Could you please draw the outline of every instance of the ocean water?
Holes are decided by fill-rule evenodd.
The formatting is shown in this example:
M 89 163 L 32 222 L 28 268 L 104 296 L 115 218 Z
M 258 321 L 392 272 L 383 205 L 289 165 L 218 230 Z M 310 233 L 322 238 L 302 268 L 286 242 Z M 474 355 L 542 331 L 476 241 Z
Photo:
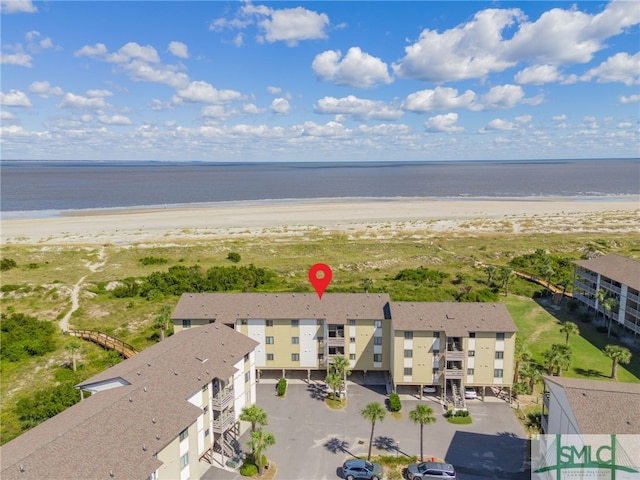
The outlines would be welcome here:
M 596 199 L 640 194 L 640 160 L 612 160 L 603 160 L 423 162 L 329 163 L 260 163 L 232 164 L 192 162 L 54 162 L 6 161 L 1 163 L 1 210 L 3 218 L 18 216 L 50 216 L 66 210 L 160 206 L 237 201 L 253 202 L 346 197 L 377 198 L 403 197 L 462 198 L 489 197 L 537 197 L 578 196 Z

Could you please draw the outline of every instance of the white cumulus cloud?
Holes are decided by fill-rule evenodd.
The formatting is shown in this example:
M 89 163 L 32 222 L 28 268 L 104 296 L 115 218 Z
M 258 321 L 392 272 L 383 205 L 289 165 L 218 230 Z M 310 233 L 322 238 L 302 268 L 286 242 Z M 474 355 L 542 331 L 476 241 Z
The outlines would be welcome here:
M 29 87 L 29 91 L 38 95 L 41 97 L 46 98 L 53 96 L 59 97 L 64 94 L 63 90 L 59 87 L 52 87 L 48 81 L 34 81 Z
M 277 98 L 272 101 L 271 106 L 271 110 L 275 113 L 281 115 L 288 114 L 290 109 L 290 105 L 288 101 L 284 98 Z
M 160 60 L 157 52 L 155 48 L 151 46 L 142 46 L 135 42 L 128 42 L 116 52 L 111 54 L 106 57 L 107 61 L 114 63 L 125 63 L 130 61 L 136 59 L 151 63 L 158 63 Z
M 186 59 L 189 58 L 188 48 L 186 44 L 178 41 L 171 41 L 168 48 L 171 54 L 180 58 Z
M 191 81 L 189 85 L 176 91 L 177 97 L 182 100 L 190 102 L 199 102 L 215 104 L 222 104 L 241 99 L 242 95 L 238 92 L 233 90 L 218 90 L 208 83 L 203 81 Z
M 121 115 L 115 115 L 111 116 L 105 115 L 100 115 L 98 118 L 99 123 L 107 125 L 116 125 L 123 126 L 132 124 L 132 121 L 128 117 Z
M 458 96 L 458 90 L 453 88 L 439 86 L 434 89 L 429 89 L 416 92 L 408 95 L 402 106 L 403 109 L 414 112 L 423 113 L 441 110 L 446 110 L 454 108 L 471 108 L 476 98 L 476 94 L 471 89 Z
M 58 106 L 62 108 L 83 109 L 100 109 L 108 107 L 108 106 L 103 97 L 91 97 L 79 95 L 67 92 Z
M 633 94 L 629 96 L 620 96 L 618 100 L 622 104 L 636 103 L 640 102 L 640 95 L 636 94 Z
M 37 7 L 34 6 L 31 0 L 0 0 L 0 9 L 1 13 L 5 14 L 24 13 L 34 13 L 38 11 Z
M 317 55 L 312 64 L 313 71 L 320 80 L 334 83 L 338 85 L 346 85 L 358 88 L 369 88 L 381 84 L 389 84 L 394 81 L 389 74 L 387 65 L 380 59 L 364 52 L 358 47 L 351 47 L 342 59 L 340 51 L 329 50 Z
M 301 41 L 306 40 L 319 39 L 323 39 L 327 37 L 325 30 L 329 24 L 329 19 L 326 14 L 317 12 L 300 7 L 276 10 L 263 6 L 255 6 L 248 4 L 243 9 L 244 14 L 250 14 L 262 19 L 258 21 L 258 25 L 263 33 L 260 38 L 270 43 L 280 41 L 284 41 L 290 46 L 294 46 Z
M 348 115 L 354 118 L 364 120 L 395 120 L 399 118 L 403 115 L 403 111 L 399 108 L 386 104 L 385 102 L 359 98 L 350 94 L 349 96 L 341 98 L 330 97 L 328 96 L 320 99 L 314 107 L 314 111 L 321 114 L 344 115 Z
M 92 57 L 105 55 L 108 51 L 105 45 L 101 43 L 98 43 L 93 46 L 86 45 L 81 48 L 75 52 L 74 51 L 74 56 L 88 56 Z
M 531 84 L 538 85 L 557 82 L 563 79 L 558 71 L 557 67 L 553 65 L 535 65 L 524 69 L 517 73 L 514 78 L 515 82 L 522 85 Z
M 21 107 L 31 107 L 32 105 L 29 99 L 25 93 L 19 90 L 13 89 L 6 94 L 0 91 L 0 105 L 6 106 Z
M 446 113 L 448 114 L 439 115 L 429 118 L 424 124 L 426 131 L 431 132 L 455 133 L 462 132 L 465 128 L 455 125 L 458 119 L 458 115 L 455 113 Z
M 23 66 L 24 67 L 32 67 L 31 60 L 32 62 L 32 57 L 24 52 L 17 52 L 12 54 L 0 53 L 0 63 L 2 64 Z
M 590 70 L 581 77 L 581 80 L 588 81 L 595 77 L 598 83 L 620 82 L 628 86 L 640 84 L 640 52 L 630 56 L 627 52 L 620 52 L 609 58 L 598 66 Z

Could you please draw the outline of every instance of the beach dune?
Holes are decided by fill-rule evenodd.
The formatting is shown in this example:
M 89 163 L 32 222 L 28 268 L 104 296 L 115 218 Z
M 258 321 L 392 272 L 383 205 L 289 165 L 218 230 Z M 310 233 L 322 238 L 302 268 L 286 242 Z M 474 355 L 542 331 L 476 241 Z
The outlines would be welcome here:
M 138 208 L 68 211 L 46 218 L 7 218 L 2 221 L 1 244 L 33 243 L 130 243 L 197 238 L 255 235 L 301 235 L 310 230 L 368 232 L 374 235 L 381 230 L 397 233 L 407 231 L 457 232 L 468 231 L 482 232 L 505 231 L 512 233 L 574 231 L 639 231 L 640 197 L 592 198 L 581 197 L 559 198 L 534 197 L 530 198 L 489 198 L 441 199 L 419 198 L 358 199 L 324 199 L 252 202 L 224 202 L 215 204 L 174 206 L 163 208 Z

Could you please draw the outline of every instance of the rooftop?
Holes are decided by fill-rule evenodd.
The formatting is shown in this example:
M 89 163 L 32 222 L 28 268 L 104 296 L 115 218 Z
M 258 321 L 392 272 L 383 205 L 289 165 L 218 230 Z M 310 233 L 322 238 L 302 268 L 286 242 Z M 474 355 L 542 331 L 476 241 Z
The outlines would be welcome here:
M 640 262 L 632 259 L 615 254 L 607 254 L 587 260 L 582 260 L 574 261 L 575 264 L 609 278 L 620 283 L 628 286 L 640 292 Z
M 218 378 L 226 382 L 235 372 L 233 365 L 254 349 L 257 342 L 223 325 L 211 325 L 206 327 L 188 330 L 176 334 L 80 384 L 82 389 L 92 389 L 109 381 L 123 385 L 98 392 L 18 437 L 0 448 L 2 462 L 1 479 L 76 479 L 111 478 L 130 479 L 145 479 L 162 464 L 154 455 L 161 450 L 202 414 L 202 410 L 188 402 L 188 398 L 200 390 L 202 386 Z
M 640 434 L 640 418 L 638 414 L 640 410 L 640 384 L 624 383 L 620 382 L 559 377 L 542 376 L 545 382 L 554 384 L 563 388 L 581 434 Z

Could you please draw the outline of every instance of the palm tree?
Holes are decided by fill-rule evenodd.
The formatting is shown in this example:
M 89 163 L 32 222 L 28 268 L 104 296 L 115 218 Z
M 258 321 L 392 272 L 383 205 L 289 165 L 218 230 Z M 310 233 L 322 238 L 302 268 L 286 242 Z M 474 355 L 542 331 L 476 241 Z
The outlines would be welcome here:
M 376 421 L 383 421 L 386 415 L 386 411 L 384 407 L 378 402 L 369 403 L 360 413 L 363 417 L 371 422 L 371 430 L 369 446 L 368 453 L 368 459 L 370 462 L 374 430 Z
M 553 375 L 553 371 L 558 362 L 558 353 L 556 349 L 551 348 L 544 351 L 542 355 L 544 361 L 544 365 L 546 366 L 548 375 Z
M 262 475 L 263 471 L 262 458 L 264 451 L 270 446 L 274 445 L 276 441 L 273 434 L 260 429 L 256 431 L 251 431 L 251 439 L 248 443 L 249 448 L 253 450 L 254 459 L 258 467 L 259 475 Z
M 560 329 L 560 333 L 565 333 L 566 336 L 565 341 L 565 345 L 569 346 L 568 345 L 569 337 L 572 334 L 579 334 L 579 330 L 578 326 L 574 323 L 570 321 L 565 321 Z
M 160 341 L 164 340 L 165 332 L 168 329 L 168 325 L 171 318 L 170 316 L 171 312 L 171 307 L 167 305 L 162 306 L 158 315 L 155 320 L 154 326 L 159 329 L 160 333 Z
M 340 388 L 340 393 L 342 392 L 342 388 L 344 387 L 345 393 L 345 398 L 347 393 L 346 390 L 346 377 L 352 373 L 349 369 L 350 364 L 349 360 L 345 357 L 341 355 L 337 355 L 333 357 L 332 366 L 335 372 L 341 377 L 342 381 Z
M 527 362 L 531 359 L 531 355 L 527 347 L 523 342 L 522 337 L 517 337 L 515 344 L 515 352 L 514 359 L 515 357 L 514 374 L 514 384 L 518 382 L 519 378 L 520 364 Z
M 532 394 L 534 389 L 535 384 L 541 380 L 541 374 L 538 366 L 532 363 L 527 363 L 522 369 L 520 374 L 523 379 L 527 379 L 529 388 L 529 394 Z
M 568 369 L 570 365 L 571 361 L 572 352 L 570 347 L 566 345 L 556 344 L 552 345 L 552 350 L 554 347 L 557 352 L 556 356 L 557 376 L 562 376 L 563 368 Z
M 630 350 L 624 347 L 610 344 L 606 346 L 605 345 L 604 354 L 612 360 L 612 369 L 611 378 L 617 380 L 617 368 L 618 364 L 628 364 L 631 360 L 632 355 Z
M 425 404 L 418 404 L 415 408 L 409 412 L 409 418 L 415 423 L 420 425 L 420 461 L 423 462 L 423 428 L 425 424 L 433 424 L 436 420 L 433 409 Z
M 338 399 L 338 391 L 341 387 L 342 383 L 342 379 L 338 373 L 332 372 L 328 373 L 325 379 L 325 383 L 333 389 L 334 399 Z
M 492 282 L 494 274 L 496 273 L 496 268 L 493 266 L 490 265 L 485 267 L 485 271 L 487 274 L 487 285 L 489 285 L 490 286 Z
M 76 372 L 77 368 L 77 355 L 81 348 L 81 344 L 76 340 L 74 340 L 66 344 L 65 349 L 71 354 L 73 371 Z
M 598 308 L 596 308 L 596 313 L 601 306 L 602 308 L 602 305 L 608 297 L 607 293 L 604 289 L 600 288 L 596 291 L 595 296 L 595 298 L 598 304 Z M 603 311 L 603 318 L 604 316 L 604 309 Z
M 612 312 L 618 310 L 619 306 L 618 307 L 618 302 L 615 297 L 608 297 L 602 304 L 603 309 L 606 313 L 604 318 L 608 317 L 609 319 L 607 336 L 610 337 L 612 323 L 613 321 L 613 316 Z
M 511 278 L 513 275 L 513 270 L 509 267 L 501 267 L 500 272 L 502 280 L 502 285 L 505 290 L 505 296 L 508 296 L 508 292 L 509 282 Z
M 251 406 L 243 408 L 240 416 L 240 420 L 245 421 L 251 423 L 251 431 L 255 433 L 257 425 L 267 425 L 267 415 L 266 411 L 262 408 L 256 405 Z
M 365 294 L 368 294 L 369 290 L 373 287 L 373 280 L 367 277 L 366 277 L 364 278 L 363 278 L 360 284 L 360 285 L 364 290 Z

